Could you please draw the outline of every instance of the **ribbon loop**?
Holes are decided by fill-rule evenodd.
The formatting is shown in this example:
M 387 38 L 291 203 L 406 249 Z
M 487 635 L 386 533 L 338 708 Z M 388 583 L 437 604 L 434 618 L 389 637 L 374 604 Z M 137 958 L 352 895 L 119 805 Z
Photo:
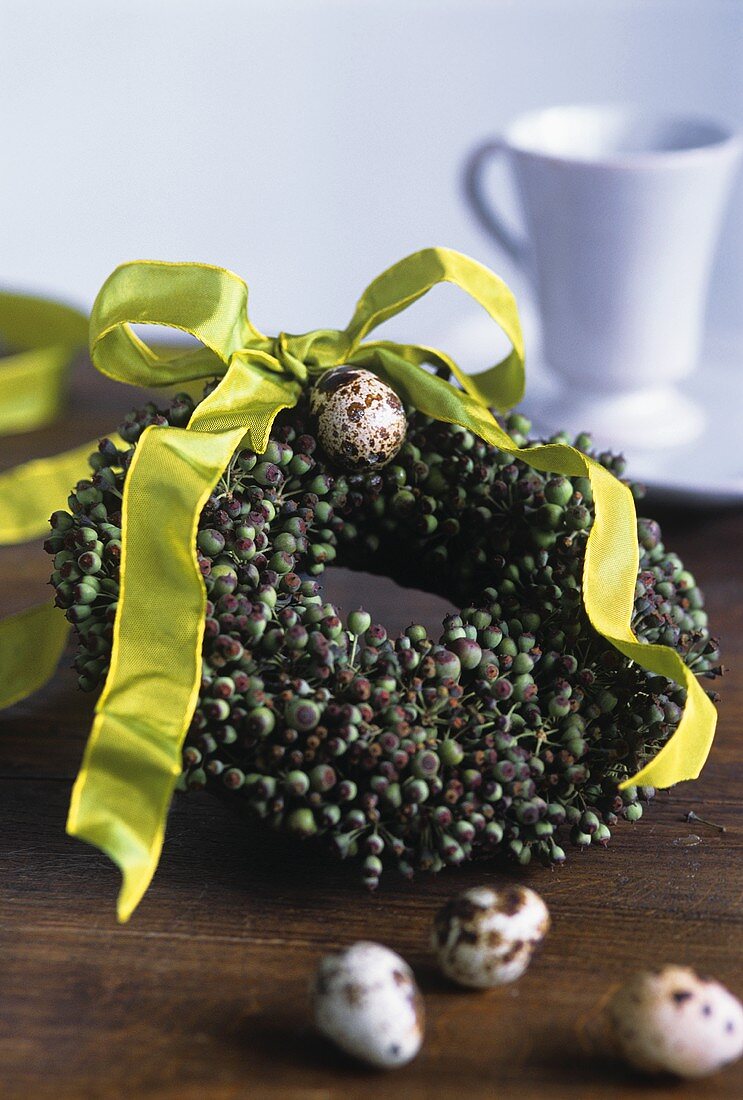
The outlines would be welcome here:
M 345 331 L 352 352 L 356 350 L 365 336 L 380 324 L 407 308 L 440 282 L 450 282 L 459 287 L 483 307 L 510 340 L 513 350 L 500 363 L 473 378 L 455 368 L 454 372 L 462 383 L 481 397 L 485 405 L 504 412 L 522 400 L 524 389 L 524 345 L 516 301 L 508 286 L 490 270 L 469 257 L 450 249 L 432 248 L 423 250 L 405 258 L 377 277 L 366 289 L 359 300 L 353 317 Z
M 244 282 L 228 270 L 203 264 L 137 261 L 119 266 L 109 277 L 96 298 L 90 320 L 90 351 L 95 365 L 103 374 L 120 381 L 148 387 L 169 385 L 222 374 L 234 353 L 245 346 L 271 350 L 271 343 L 248 320 L 248 291 Z M 161 326 L 178 330 L 194 337 L 203 346 L 193 350 L 164 353 L 155 351 L 132 330 L 133 324 Z

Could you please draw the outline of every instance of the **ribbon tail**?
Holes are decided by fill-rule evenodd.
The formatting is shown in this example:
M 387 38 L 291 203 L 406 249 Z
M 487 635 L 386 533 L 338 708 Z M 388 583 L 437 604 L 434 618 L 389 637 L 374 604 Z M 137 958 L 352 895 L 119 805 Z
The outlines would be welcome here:
M 0 366 L 0 434 L 12 434 L 39 428 L 55 420 L 61 408 L 69 368 L 77 351 L 85 347 L 87 340 L 87 318 L 77 310 L 59 302 L 23 295 L 1 293 L 0 298 L 0 332 L 14 353 L 4 358 Z
M 71 801 L 66 831 L 101 848 L 122 869 L 123 881 L 118 903 L 118 919 L 126 922 L 147 888 L 158 863 L 163 840 L 166 814 L 181 767 L 181 749 L 199 694 L 206 595 L 196 558 L 195 541 L 199 513 L 245 432 L 240 427 L 218 435 L 172 428 L 149 427 L 141 436 L 126 480 L 122 508 L 122 550 L 119 605 L 115 622 L 111 665 Z
M 711 748 L 716 724 L 716 711 L 695 674 L 671 647 L 645 644 L 636 637 L 631 626 L 639 558 L 636 511 L 630 490 L 599 463 L 566 444 L 548 444 L 520 449 L 477 399 L 419 368 L 387 347 L 362 345 L 354 357 L 355 363 L 368 362 L 390 381 L 402 398 L 427 415 L 468 428 L 490 444 L 515 455 L 542 472 L 590 478 L 596 515 L 588 538 L 583 573 L 582 596 L 586 612 L 594 628 L 614 647 L 646 670 L 663 676 L 687 689 L 687 698 L 682 719 L 674 734 L 652 760 L 619 786 L 623 788 L 636 783 L 664 787 L 698 776 Z
M 697 779 L 706 761 L 714 740 L 718 713 L 699 679 L 675 651 L 666 646 L 649 645 L 636 641 L 632 644 L 615 642 L 616 648 L 642 667 L 684 687 L 688 693 L 683 713 L 677 729 L 652 760 L 639 769 L 637 773 L 618 785 L 621 789 L 634 785 L 666 788 L 683 781 Z
M 55 421 L 62 407 L 65 387 L 74 350 L 64 344 L 37 349 L 16 355 L 2 364 L 0 371 L 0 434 L 15 434 L 41 428 Z
M 717 713 L 698 678 L 677 652 L 668 646 L 647 644 L 636 637 L 630 625 L 634 609 L 634 591 L 639 565 L 636 519 L 633 499 L 629 489 L 597 462 L 584 457 L 593 490 L 596 512 L 594 523 L 587 543 L 583 580 L 584 602 L 589 617 L 595 629 L 628 658 L 647 670 L 686 688 L 687 697 L 682 718 L 675 732 L 653 759 L 620 785 L 620 789 L 637 784 L 663 788 L 698 776 L 708 756 L 715 733 Z
M 52 512 L 65 507 L 70 489 L 79 479 L 89 473 L 88 456 L 97 449 L 98 440 L 93 440 L 55 456 L 33 460 L 0 473 L 0 545 L 14 545 L 49 534 L 49 518 Z M 114 432 L 108 435 L 117 447 L 126 449 L 128 445 Z
M 119 602 L 114 627 L 110 668 L 72 796 L 67 825 L 68 833 L 100 847 L 120 868 L 123 879 L 117 907 L 119 921 L 127 921 L 147 889 L 159 861 L 169 804 L 181 769 L 181 750 L 200 692 L 206 594 L 196 557 L 196 535 L 200 513 L 231 457 L 245 438 L 258 454 L 265 449 L 276 412 L 295 404 L 301 385 L 276 374 L 270 344 L 247 320 L 247 287 L 231 273 L 204 265 L 141 262 L 117 268 L 100 292 L 91 316 L 91 352 L 95 366 L 103 373 L 120 380 L 162 384 L 222 372 L 220 384 L 197 407 L 187 429 L 152 426 L 141 435 L 123 487 Z M 131 329 L 133 323 L 156 324 L 182 329 L 196 337 L 204 347 L 176 358 L 157 356 Z
M 54 673 L 64 650 L 70 627 L 62 612 L 50 603 L 44 603 L 7 617 L 0 621 L 0 709 L 8 707 L 34 693 L 50 680 Z
M 96 449 L 97 441 L 92 441 L 53 457 L 30 461 L 0 474 L 0 545 L 20 544 L 48 533 L 50 513 L 65 506 L 70 487 L 86 472 L 88 455 Z M 51 603 L 42 603 L 0 621 L 0 709 L 11 705 L 33 694 L 52 677 L 64 650 L 69 632 L 69 625 L 62 612 Z M 115 433 L 112 437 L 117 446 L 125 444 Z
M 77 349 L 85 346 L 88 322 L 80 312 L 63 304 L 22 295 L 2 294 L 0 298 L 0 330 L 11 346 L 21 350 L 5 359 L 0 370 L 0 434 L 26 431 L 51 422 L 59 412 L 69 365 Z M 66 644 L 70 625 L 52 603 L 44 603 L 0 620 L 0 709 L 11 705 L 34 693 L 52 677 Z M 91 444 L 53 458 L 34 461 L 0 473 L 0 545 L 18 544 L 47 533 L 49 514 L 66 502 L 69 487 L 83 469 Z M 42 337 L 48 344 L 38 344 Z

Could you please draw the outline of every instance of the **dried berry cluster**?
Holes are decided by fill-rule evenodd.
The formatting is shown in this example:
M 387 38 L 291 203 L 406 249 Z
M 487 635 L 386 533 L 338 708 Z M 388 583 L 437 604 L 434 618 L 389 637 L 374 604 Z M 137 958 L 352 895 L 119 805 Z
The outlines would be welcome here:
M 521 861 L 564 861 L 563 832 L 577 845 L 606 844 L 618 816 L 637 821 L 642 812 L 638 790 L 617 791 L 617 783 L 656 753 L 678 724 L 685 696 L 681 688 L 628 662 L 593 631 L 582 610 L 580 584 L 585 543 L 594 513 L 587 480 L 545 476 L 460 429 L 411 412 L 407 439 L 392 465 L 375 472 L 344 474 L 329 470 L 317 448 L 307 403 L 278 417 L 267 453 L 238 452 L 203 511 L 196 545 L 208 596 L 202 688 L 184 752 L 183 786 L 233 791 L 261 820 L 301 837 L 322 836 L 342 856 L 359 856 L 366 884 L 373 888 L 386 862 L 410 876 L 417 867 L 432 870 L 503 849 Z M 54 513 L 47 549 L 54 555 L 53 586 L 80 639 L 76 665 L 83 689 L 95 690 L 107 673 L 118 588 L 121 489 L 137 438 L 152 423 L 184 425 L 194 406 L 181 394 L 165 410 L 150 406 L 129 416 L 119 431 L 131 447 L 121 452 L 106 438 L 91 459 L 94 474 L 69 496 L 70 511 Z M 662 544 L 657 523 L 639 520 L 641 556 L 633 624 L 640 637 L 674 646 L 697 673 L 713 677 L 719 658 L 694 579 Z M 323 601 L 316 578 L 333 562 L 388 575 L 463 603 L 460 613 L 448 616 L 437 642 L 416 624 L 394 640 L 364 612 L 352 612 L 344 624 L 335 607 Z M 529 423 L 513 415 L 506 426 L 518 443 L 525 444 Z M 623 460 L 603 453 L 598 460 L 621 475 Z M 577 446 L 590 451 L 590 438 L 578 437 Z

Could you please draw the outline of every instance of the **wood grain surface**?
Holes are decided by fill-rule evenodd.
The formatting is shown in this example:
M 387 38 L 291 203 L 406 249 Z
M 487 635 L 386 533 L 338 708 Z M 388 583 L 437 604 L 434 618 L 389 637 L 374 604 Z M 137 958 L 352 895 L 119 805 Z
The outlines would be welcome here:
M 668 961 L 693 965 L 743 995 L 741 828 L 743 793 L 743 512 L 701 512 L 660 513 L 667 541 L 698 576 L 730 671 L 722 682 L 719 733 L 702 779 L 658 796 L 637 825 L 619 824 L 608 850 L 568 851 L 568 863 L 558 870 L 483 863 L 406 883 L 389 873 L 374 896 L 360 888 L 354 870 L 300 844 L 270 836 L 206 794 L 177 797 L 171 813 L 162 862 L 149 892 L 128 926 L 117 926 L 113 910 L 119 875 L 102 855 L 64 835 L 67 803 L 91 718 L 92 700 L 78 691 L 67 667 L 40 694 L 0 714 L 0 1096 L 9 1098 L 168 1097 L 178 1098 L 287 1097 L 517 1097 L 521 1098 L 734 1097 L 743 1095 L 743 1062 L 701 1083 L 647 1082 L 589 1047 L 586 1038 L 605 992 L 627 971 Z M 388 1075 L 358 1067 L 312 1033 L 305 997 L 309 978 L 321 953 L 361 938 L 378 939 L 403 955 L 415 969 L 427 1006 L 425 1046 L 412 1065 Z M 551 909 L 554 928 L 522 981 L 488 994 L 458 991 L 436 974 L 427 946 L 432 916 L 450 894 L 471 885 L 519 880 L 540 891 Z M 42 432 L 0 441 L 0 469 L 37 454 L 51 453 L 106 431 L 139 399 L 136 392 L 99 380 L 82 363 L 74 374 L 72 401 L 64 423 Z M 362 602 L 393 631 L 415 618 L 435 627 L 447 605 L 443 601 L 338 570 L 328 575 L 328 594 L 347 609 Z M 49 559 L 33 545 L 0 552 L 0 612 L 5 613 L 43 597 Z M 727 827 L 724 833 L 684 820 L 691 809 Z

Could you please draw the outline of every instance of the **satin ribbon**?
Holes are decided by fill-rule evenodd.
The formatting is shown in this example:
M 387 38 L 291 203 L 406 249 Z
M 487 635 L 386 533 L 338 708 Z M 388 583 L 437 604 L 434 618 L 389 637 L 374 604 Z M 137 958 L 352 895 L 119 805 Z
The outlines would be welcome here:
M 0 434 L 17 433 L 39 428 L 55 420 L 61 408 L 69 366 L 76 351 L 86 348 L 88 332 L 87 318 L 80 312 L 59 302 L 18 294 L 0 293 L 0 336 L 10 353 L 0 360 Z
M 57 418 L 62 408 L 69 369 L 75 355 L 87 346 L 88 318 L 76 309 L 55 301 L 20 294 L 0 293 L 0 338 L 10 353 L 0 360 L 0 435 L 19 433 L 46 426 Z M 87 470 L 87 457 L 97 444 L 91 443 L 50 459 L 35 460 L 0 474 L 0 546 L 17 544 L 48 534 L 50 512 L 65 506 L 70 488 Z M 70 626 L 49 600 L 0 622 L 0 708 L 8 706 L 32 693 L 52 676 L 64 649 Z
M 264 452 L 276 413 L 294 406 L 307 381 L 327 368 L 346 363 L 367 366 L 388 380 L 404 400 L 434 418 L 460 425 L 542 471 L 590 478 L 596 514 L 587 544 L 583 578 L 583 601 L 592 626 L 630 660 L 687 688 L 687 702 L 679 728 L 655 758 L 627 782 L 663 786 L 698 776 L 713 739 L 716 713 L 701 685 L 673 649 L 640 642 L 630 629 L 639 556 L 634 505 L 630 491 L 592 459 L 561 443 L 519 449 L 488 410 L 507 411 L 522 398 L 524 385 L 523 343 L 515 300 L 507 286 L 483 265 L 447 249 L 428 249 L 403 259 L 374 280 L 363 294 L 346 329 L 264 337 L 248 320 L 246 285 L 232 273 L 207 265 L 140 262 L 120 266 L 102 287 L 91 316 L 90 345 L 94 366 L 112 378 L 140 385 L 169 385 L 217 375 L 220 384 L 196 409 L 187 429 L 151 426 L 141 436 L 125 484 L 122 512 L 121 586 L 110 668 L 72 798 L 67 831 L 100 847 L 121 868 L 123 880 L 118 902 L 118 919 L 127 920 L 149 885 L 160 855 L 168 806 L 181 768 L 181 748 L 198 698 L 206 596 L 194 553 L 198 515 L 233 453 L 242 445 Z M 466 375 L 443 353 L 425 346 L 364 339 L 375 328 L 445 280 L 458 286 L 480 303 L 511 341 L 512 351 L 501 363 L 477 376 Z M 130 328 L 134 324 L 162 325 L 188 332 L 201 346 L 183 353 L 157 354 Z M 461 390 L 424 369 L 424 364 L 446 364 L 460 383 Z

